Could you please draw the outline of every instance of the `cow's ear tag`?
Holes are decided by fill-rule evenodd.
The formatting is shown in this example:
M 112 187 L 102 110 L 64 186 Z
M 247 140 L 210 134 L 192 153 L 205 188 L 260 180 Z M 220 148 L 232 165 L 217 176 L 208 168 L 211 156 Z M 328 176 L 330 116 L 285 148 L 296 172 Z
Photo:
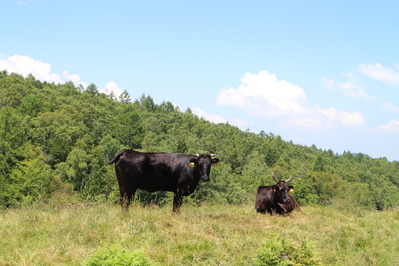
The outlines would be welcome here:
M 289 191 L 289 194 L 292 194 L 294 190 L 292 187 Z
M 194 167 L 195 165 L 192 161 L 189 165 L 190 167 Z
M 215 164 L 217 167 L 221 165 L 218 163 Z
M 276 188 L 274 188 L 273 191 L 276 192 Z

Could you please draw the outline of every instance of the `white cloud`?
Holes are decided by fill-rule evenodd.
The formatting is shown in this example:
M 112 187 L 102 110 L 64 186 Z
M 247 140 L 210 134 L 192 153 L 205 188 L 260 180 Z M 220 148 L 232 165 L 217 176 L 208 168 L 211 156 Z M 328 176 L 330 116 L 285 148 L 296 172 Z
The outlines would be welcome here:
M 232 88 L 228 89 L 224 88 L 217 97 L 216 104 L 220 106 L 231 106 L 243 109 L 252 115 L 270 117 L 282 115 L 295 116 L 309 112 L 309 111 L 305 104 L 306 100 L 306 96 L 303 90 L 299 86 L 283 81 L 278 80 L 276 76 L 265 70 L 255 74 L 246 73 L 244 77 L 241 80 L 241 85 L 236 89 Z
M 358 83 L 359 81 L 359 80 L 355 75 L 354 76 L 352 72 L 347 72 L 349 73 L 343 73 L 342 75 L 347 78 L 352 82 L 354 83 Z
M 80 76 L 76 74 L 68 74 L 68 71 L 63 71 L 62 76 L 58 74 L 52 73 L 50 64 L 41 62 L 33 59 L 27 56 L 13 55 L 15 56 L 10 56 L 6 59 L 0 58 L 0 70 L 6 70 L 10 73 L 16 73 L 20 74 L 25 77 L 31 74 L 37 79 L 41 81 L 45 81 L 51 83 L 62 84 L 70 80 L 76 85 L 82 84 L 85 88 L 88 85 L 84 82 L 80 81 Z
M 378 63 L 374 65 L 372 64 L 361 64 L 358 69 L 360 73 L 361 73 L 372 78 L 373 79 L 380 81 L 392 86 L 399 85 L 399 70 L 396 70 L 382 66 L 380 63 Z M 398 69 L 399 69 L 399 65 L 395 65 Z
M 118 97 L 123 93 L 123 89 L 119 88 L 117 85 L 114 81 L 111 81 L 106 84 L 106 87 L 101 90 L 98 91 L 101 93 L 105 93 L 106 95 L 110 95 L 112 91 L 114 97 Z
M 174 105 L 175 110 L 179 110 L 177 111 L 182 112 L 184 111 L 176 104 L 172 103 L 173 107 Z
M 331 108 L 327 110 L 321 110 L 321 113 L 328 117 L 333 122 L 337 121 L 345 125 L 354 126 L 359 126 L 364 125 L 364 119 L 362 115 L 358 112 L 356 111 L 352 113 L 350 113 L 343 111 L 339 111 L 333 108 Z
M 318 106 L 312 109 L 312 113 L 302 117 L 284 119 L 281 125 L 306 129 L 321 130 L 326 130 L 335 127 L 339 126 L 339 124 L 347 126 L 363 126 L 365 122 L 362 114 L 357 111 L 351 113 L 340 110 L 336 110 L 335 108 L 331 108 L 323 110 Z
M 388 124 L 386 125 L 380 125 L 378 128 L 380 131 L 389 133 L 390 132 L 395 132 L 399 133 L 399 121 L 394 119 L 390 119 Z
M 12 72 L 20 74 L 24 76 L 31 74 L 36 78 L 42 81 L 52 82 L 57 83 L 64 83 L 60 75 L 51 73 L 51 68 L 50 64 L 41 62 L 28 57 L 29 56 L 25 56 L 13 55 L 15 56 L 10 56 L 6 59 L 0 59 L 0 69 L 5 70 L 5 69 L 10 73 Z
M 88 85 L 87 83 L 80 80 L 80 76 L 77 74 L 69 74 L 67 70 L 64 70 L 62 73 L 63 78 L 68 81 L 72 81 L 75 85 L 79 85 L 80 83 L 85 89 Z
M 225 123 L 228 121 L 221 116 L 222 115 L 208 114 L 199 108 L 194 108 L 193 107 L 192 112 L 198 116 L 203 118 L 214 123 Z
M 69 74 L 69 71 L 65 70 L 62 73 L 62 75 L 52 73 L 50 64 L 41 62 L 33 59 L 27 56 L 13 55 L 15 56 L 10 56 L 6 59 L 0 58 L 0 70 L 6 70 L 10 73 L 16 73 L 20 74 L 25 77 L 31 74 L 37 79 L 41 81 L 45 81 L 50 83 L 63 84 L 68 81 L 72 81 L 77 87 L 80 84 L 85 88 L 89 85 L 85 82 L 83 82 L 78 74 Z M 106 84 L 105 88 L 98 91 L 105 93 L 109 95 L 112 91 L 115 97 L 119 97 L 122 93 L 123 89 L 119 88 L 114 81 L 111 81 Z
M 25 3 L 25 2 L 20 0 L 17 0 L 17 4 L 20 5 L 26 4 Z
M 248 128 L 249 126 L 249 124 L 245 121 L 239 118 L 233 118 L 228 121 L 231 125 L 241 128 Z
M 282 127 L 286 126 L 317 130 L 324 130 L 340 124 L 348 126 L 363 126 L 365 122 L 362 114 L 357 111 L 351 113 L 333 108 L 324 110 L 317 105 L 313 107 L 309 106 L 306 101 L 307 97 L 303 89 L 296 85 L 283 81 L 278 80 L 276 75 L 271 74 L 267 71 L 262 71 L 255 75 L 248 73 L 241 79 L 241 84 L 237 89 L 233 88 L 228 89 L 224 88 L 217 97 L 216 104 L 223 106 L 232 106 L 244 110 L 254 116 L 269 117 L 279 117 Z M 356 98 L 363 98 L 371 100 L 373 98 L 367 95 L 361 87 L 354 83 L 359 81 L 351 73 L 345 75 L 352 82 L 342 83 L 336 83 L 332 80 L 328 79 L 323 79 L 324 84 L 328 87 L 341 90 L 347 95 Z
M 327 88 L 332 88 L 334 86 L 335 82 L 333 80 L 325 78 L 322 78 L 323 83 L 324 83 Z
M 339 83 L 338 86 L 339 90 L 341 90 L 344 94 L 346 96 L 356 99 L 365 99 L 370 101 L 374 100 L 374 97 L 369 96 L 364 90 L 363 87 L 355 83 L 351 82 L 345 82 L 343 83 Z
M 293 119 L 288 121 L 289 124 L 293 126 L 307 129 L 322 130 L 326 128 L 326 126 L 323 122 L 322 120 L 314 118 L 302 118 L 298 119 Z
M 397 106 L 391 102 L 386 102 L 384 105 L 383 110 L 388 112 L 399 113 L 399 106 Z
M 34 2 L 34 0 L 30 0 L 24 1 L 22 0 L 18 0 L 16 1 L 18 5 L 23 5 Z
M 207 120 L 214 123 L 227 123 L 227 122 L 231 125 L 236 126 L 240 128 L 244 128 L 249 126 L 249 124 L 245 121 L 239 118 L 233 118 L 229 120 L 228 120 L 224 118 L 220 115 L 212 114 L 208 114 L 199 108 L 193 108 L 192 111 L 194 114 Z
M 362 86 L 357 83 L 359 83 L 359 79 L 350 72 L 346 74 L 341 74 L 348 79 L 350 80 L 346 82 L 336 82 L 333 80 L 325 78 L 322 78 L 324 84 L 328 89 L 332 89 L 340 91 L 346 96 L 349 97 L 356 99 L 364 99 L 370 101 L 374 101 L 375 99 L 374 97 L 367 94 Z

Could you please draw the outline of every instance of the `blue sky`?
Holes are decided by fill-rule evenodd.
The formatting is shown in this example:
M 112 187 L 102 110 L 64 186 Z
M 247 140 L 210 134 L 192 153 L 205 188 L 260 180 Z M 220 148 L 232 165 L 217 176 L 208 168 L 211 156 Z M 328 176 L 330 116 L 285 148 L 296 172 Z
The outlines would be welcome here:
M 281 136 L 284 140 L 307 146 L 315 145 L 319 148 L 333 151 L 340 154 L 345 151 L 365 153 L 374 158 L 385 157 L 391 161 L 399 161 L 399 15 L 399 1 L 161 1 L 127 1 L 121 0 L 105 1 L 5 0 L 1 2 L 0 68 L 27 76 L 30 72 L 39 80 L 60 83 L 70 80 L 85 86 L 93 83 L 102 91 L 119 93 L 126 89 L 134 100 L 145 94 L 151 96 L 158 105 L 167 100 L 177 105 L 184 111 L 190 107 L 195 114 L 216 123 L 228 123 L 255 133 L 263 131 Z

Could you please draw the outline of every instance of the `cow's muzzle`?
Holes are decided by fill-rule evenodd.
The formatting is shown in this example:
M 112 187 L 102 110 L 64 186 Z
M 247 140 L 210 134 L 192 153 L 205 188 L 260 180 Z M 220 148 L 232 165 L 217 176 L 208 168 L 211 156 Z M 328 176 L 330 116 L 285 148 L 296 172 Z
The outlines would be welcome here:
M 209 180 L 209 176 L 202 176 L 201 179 L 203 182 L 208 182 Z

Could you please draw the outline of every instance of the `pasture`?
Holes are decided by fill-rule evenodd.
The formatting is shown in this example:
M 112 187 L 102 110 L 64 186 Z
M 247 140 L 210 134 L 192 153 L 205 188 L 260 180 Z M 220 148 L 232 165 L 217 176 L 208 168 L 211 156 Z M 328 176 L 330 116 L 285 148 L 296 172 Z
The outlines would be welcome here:
M 302 256 L 302 265 L 397 265 L 399 258 L 399 209 L 378 212 L 358 209 L 345 208 L 337 204 L 333 206 L 303 206 L 304 215 L 295 211 L 289 216 L 278 216 L 262 215 L 255 212 L 252 204 L 242 205 L 217 205 L 205 204 L 199 207 L 183 204 L 180 215 L 172 214 L 170 203 L 163 207 L 133 204 L 128 213 L 122 213 L 120 206 L 106 203 L 94 204 L 53 204 L 4 210 L 0 211 L 0 265 L 81 265 L 100 250 L 141 251 L 152 265 L 262 265 L 262 259 L 270 259 L 267 254 L 275 252 L 283 246 L 288 247 L 287 252 Z M 283 263 L 286 258 L 293 254 L 277 254 L 274 259 Z M 307 258 L 313 260 L 306 263 Z

